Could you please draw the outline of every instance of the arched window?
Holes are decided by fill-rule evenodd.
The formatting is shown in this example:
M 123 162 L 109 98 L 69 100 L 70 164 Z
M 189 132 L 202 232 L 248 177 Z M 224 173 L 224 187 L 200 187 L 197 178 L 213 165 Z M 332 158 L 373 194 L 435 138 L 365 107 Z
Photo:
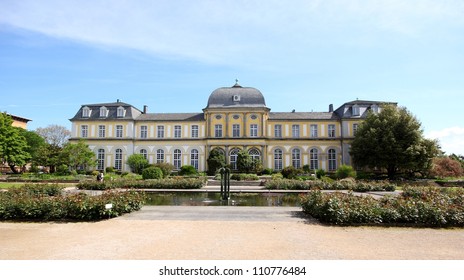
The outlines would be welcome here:
M 100 107 L 100 118 L 104 118 L 107 117 L 108 111 L 108 110 L 105 106 L 101 106 L 103 107 Z
M 335 149 L 329 149 L 328 152 L 328 166 L 329 171 L 335 171 L 337 168 L 337 158 L 336 160 L 337 155 Z
M 148 153 L 146 149 L 142 149 L 141 148 L 140 153 L 144 158 L 148 160 Z
M 250 152 L 248 152 L 251 157 L 253 161 L 256 160 L 260 160 L 261 156 L 260 151 L 258 150 L 259 149 L 253 148 L 248 151 Z
M 190 162 L 192 163 L 190 163 L 197 171 L 199 167 L 199 153 L 197 149 L 193 149 L 192 151 L 191 149 Z
M 310 150 L 310 168 L 311 170 L 315 170 L 319 169 L 319 161 L 318 150 L 315 148 L 314 148 Z
M 175 170 L 180 170 L 181 166 L 181 162 L 182 154 L 180 149 L 175 149 L 174 152 L 173 157 L 174 155 L 173 165 L 174 163 Z
M 159 163 L 163 163 L 164 161 L 164 150 L 160 149 L 158 149 L 156 153 L 156 162 Z
M 301 154 L 300 149 L 296 148 L 292 150 L 292 163 L 293 167 L 297 168 L 297 169 L 301 168 Z
M 233 170 L 237 170 L 237 156 L 240 150 L 238 149 L 233 149 L 230 153 L 230 162 L 229 162 L 232 169 Z
M 281 149 L 276 149 L 274 152 L 274 169 L 277 170 L 282 170 L 283 166 L 283 153 Z
M 101 171 L 103 171 L 105 168 L 105 164 L 104 160 L 105 156 L 105 150 L 103 149 L 98 149 L 97 156 L 97 169 Z
M 122 149 L 116 149 L 115 154 L 115 165 L 114 165 L 116 170 L 122 170 Z

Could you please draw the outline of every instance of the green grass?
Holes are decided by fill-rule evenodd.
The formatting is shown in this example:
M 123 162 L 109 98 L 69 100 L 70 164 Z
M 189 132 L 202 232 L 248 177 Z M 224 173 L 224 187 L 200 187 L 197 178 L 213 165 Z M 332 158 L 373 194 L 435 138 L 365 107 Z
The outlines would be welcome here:
M 12 183 L 8 182 L 0 182 L 0 189 L 7 189 L 12 188 L 19 187 L 24 185 L 24 183 L 18 182 L 19 183 L 15 182 Z

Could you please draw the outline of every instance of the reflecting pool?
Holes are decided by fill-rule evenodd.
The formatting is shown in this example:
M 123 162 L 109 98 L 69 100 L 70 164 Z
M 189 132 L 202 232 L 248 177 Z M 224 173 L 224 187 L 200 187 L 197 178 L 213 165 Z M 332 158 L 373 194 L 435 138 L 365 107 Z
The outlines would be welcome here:
M 290 194 L 276 193 L 230 193 L 230 200 L 221 200 L 221 196 L 220 193 L 214 192 L 147 192 L 146 195 L 147 196 L 146 205 L 161 206 L 159 205 L 186 206 L 271 206 L 294 207 L 300 207 L 298 194 L 294 193 Z

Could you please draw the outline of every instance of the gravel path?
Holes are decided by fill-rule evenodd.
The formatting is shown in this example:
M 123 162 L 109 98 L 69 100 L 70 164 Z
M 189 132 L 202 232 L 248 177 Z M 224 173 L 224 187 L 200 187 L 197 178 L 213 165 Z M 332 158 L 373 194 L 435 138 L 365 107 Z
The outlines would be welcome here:
M 97 222 L 65 223 L 20 223 L 0 222 L 0 259 L 23 260 L 51 259 L 118 260 L 247 260 L 297 259 L 302 260 L 338 260 L 364 259 L 395 260 L 415 259 L 422 260 L 464 260 L 464 229 L 439 229 L 360 227 L 337 227 L 321 225 L 314 220 L 302 217 L 300 208 L 284 207 L 194 207 L 172 206 L 145 206 L 142 210 L 119 218 Z

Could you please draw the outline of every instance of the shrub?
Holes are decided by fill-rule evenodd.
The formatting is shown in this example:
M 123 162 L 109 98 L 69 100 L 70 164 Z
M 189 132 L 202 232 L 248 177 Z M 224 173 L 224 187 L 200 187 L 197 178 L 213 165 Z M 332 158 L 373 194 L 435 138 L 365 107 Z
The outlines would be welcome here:
M 113 167 L 106 167 L 105 170 L 106 173 L 114 173 L 115 172 L 115 168 Z
M 309 174 L 311 172 L 310 165 L 306 164 L 307 165 L 303 165 L 302 171 L 303 170 L 305 174 Z
M 133 154 L 129 156 L 127 160 L 127 163 L 131 169 L 132 172 L 139 174 L 141 174 L 143 170 L 149 166 L 149 161 L 141 154 Z
M 262 170 L 262 174 L 265 175 L 272 175 L 274 172 L 272 168 L 266 168 Z
M 351 165 L 341 165 L 336 171 L 336 177 L 339 179 L 349 178 L 348 177 L 354 178 L 356 177 L 356 173 Z
M 185 165 L 183 166 L 182 166 L 179 172 L 179 175 L 183 176 L 186 175 L 194 175 L 198 174 L 198 173 L 194 166 L 190 165 Z
M 174 169 L 175 168 L 174 165 L 167 163 L 157 163 L 152 166 L 157 167 L 160 169 L 161 169 L 163 177 L 161 178 L 167 178 L 171 173 Z
M 149 179 L 161 179 L 165 176 L 163 176 L 163 172 L 160 168 L 156 167 L 151 167 L 144 169 L 142 173 L 142 177 L 144 180 Z
M 281 172 L 284 178 L 288 179 L 292 179 L 296 178 L 299 173 L 300 173 L 299 170 L 292 166 L 287 166 L 289 167 L 285 167 Z
M 326 175 L 326 174 L 325 170 L 321 169 L 317 169 L 319 170 L 316 170 L 316 176 L 319 180 L 320 179 Z
M 206 181 L 206 177 L 198 178 L 186 178 L 180 177 L 178 178 L 157 179 L 137 180 L 132 180 L 128 179 L 120 180 L 108 181 L 101 183 L 94 181 L 83 181 L 76 186 L 80 189 L 91 190 L 104 190 L 120 188 L 152 189 L 197 189 L 203 187 Z
M 259 180 L 259 177 L 255 174 L 247 174 L 242 173 L 238 174 L 232 174 L 230 177 L 231 180 L 244 181 L 254 181 Z
M 442 157 L 438 158 L 434 158 L 433 161 L 432 168 L 429 175 L 440 178 L 451 177 L 458 177 L 463 176 L 464 172 L 464 170 L 460 162 L 449 157 Z

